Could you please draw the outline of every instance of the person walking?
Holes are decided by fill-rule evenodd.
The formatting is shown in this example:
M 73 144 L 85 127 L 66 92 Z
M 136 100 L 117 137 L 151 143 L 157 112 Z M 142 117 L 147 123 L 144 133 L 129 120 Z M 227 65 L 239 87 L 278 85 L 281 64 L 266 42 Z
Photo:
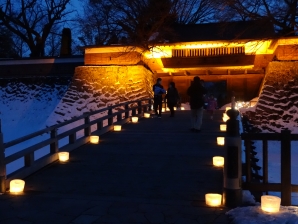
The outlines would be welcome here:
M 155 115 L 159 118 L 161 118 L 162 106 L 162 101 L 163 99 L 162 94 L 165 94 L 166 92 L 161 84 L 162 79 L 160 78 L 158 78 L 156 82 L 157 83 L 153 85 L 154 99 L 154 107 Z
M 191 117 L 191 131 L 195 132 L 199 132 L 201 131 L 202 119 L 203 118 L 204 94 L 206 93 L 206 89 L 202 86 L 200 78 L 196 76 L 188 89 L 187 88 L 187 93 L 190 97 Z
M 211 121 L 212 120 L 213 120 L 214 109 L 215 111 L 217 108 L 217 101 L 212 94 L 208 97 L 208 99 L 207 112 L 209 113 Z
M 170 82 L 169 87 L 167 91 L 166 97 L 167 101 L 167 105 L 170 110 L 170 115 L 171 113 L 170 117 L 174 117 L 175 114 L 174 107 L 177 106 L 177 103 L 179 99 L 179 95 L 174 82 Z

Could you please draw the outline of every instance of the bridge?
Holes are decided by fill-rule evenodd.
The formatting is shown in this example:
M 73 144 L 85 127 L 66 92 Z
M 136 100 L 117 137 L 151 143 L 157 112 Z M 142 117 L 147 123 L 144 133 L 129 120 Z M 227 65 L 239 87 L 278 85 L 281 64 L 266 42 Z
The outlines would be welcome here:
M 61 124 L 24 137 L 22 141 L 42 133 L 49 133 L 50 138 L 40 142 L 4 159 L 5 164 L 20 157 L 24 158 L 25 166 L 11 175 L 7 175 L 4 185 L 6 189 L 9 179 L 23 177 L 26 182 L 24 193 L 17 195 L 6 192 L 0 196 L 0 223 L 7 223 L 177 223 L 189 224 L 194 223 L 230 223 L 225 214 L 227 207 L 208 207 L 205 203 L 205 193 L 222 193 L 223 179 L 223 173 L 222 168 L 215 168 L 212 164 L 212 156 L 223 156 L 224 151 L 223 147 L 216 144 L 216 137 L 224 135 L 218 130 L 221 122 L 222 111 L 217 111 L 213 120 L 209 120 L 205 113 L 201 133 L 194 133 L 189 130 L 189 111 L 176 111 L 176 116 L 172 119 L 167 112 L 163 114 L 162 119 L 144 118 L 143 114 L 151 104 L 151 100 L 147 101 L 122 104 L 124 110 L 119 110 L 119 105 L 84 115 L 71 122 L 85 121 L 71 130 L 60 133 Z M 50 146 L 50 153 L 43 158 L 34 160 L 34 151 L 46 145 Z M 70 151 L 70 160 L 64 163 L 57 161 L 57 151 Z M 101 134 L 99 144 L 89 144 L 90 134 L 95 135 Z M 112 132 L 112 126 L 116 124 L 123 123 L 121 132 Z M 58 148 L 59 142 L 65 136 L 69 138 L 69 143 L 62 147 Z M 103 117 L 92 120 L 95 113 L 108 112 Z M 130 122 L 130 116 L 139 116 L 138 124 Z M 2 144 L 5 148 L 11 147 L 20 140 Z M 83 136 L 79 137 L 79 130 L 84 130 Z M 98 129 L 93 131 L 94 124 Z

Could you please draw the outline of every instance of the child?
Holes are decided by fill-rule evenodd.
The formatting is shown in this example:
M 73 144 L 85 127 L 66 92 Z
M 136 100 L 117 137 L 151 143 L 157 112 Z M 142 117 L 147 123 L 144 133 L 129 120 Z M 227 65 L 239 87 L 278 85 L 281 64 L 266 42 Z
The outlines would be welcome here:
M 210 119 L 212 120 L 213 118 L 214 110 L 218 109 L 217 108 L 217 102 L 213 95 L 209 95 L 211 96 L 208 98 L 208 101 L 207 110 L 210 115 Z

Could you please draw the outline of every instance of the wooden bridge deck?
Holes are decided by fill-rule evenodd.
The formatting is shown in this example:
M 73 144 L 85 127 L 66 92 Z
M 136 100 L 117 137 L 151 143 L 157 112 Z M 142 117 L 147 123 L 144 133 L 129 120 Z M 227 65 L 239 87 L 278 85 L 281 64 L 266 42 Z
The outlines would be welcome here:
M 205 115 L 201 133 L 192 133 L 189 129 L 189 111 L 177 111 L 176 117 L 170 118 L 168 113 L 164 114 L 162 118 L 141 119 L 138 124 L 129 123 L 122 127 L 123 132 L 109 132 L 101 136 L 100 145 L 87 144 L 71 152 L 70 161 L 65 164 L 58 162 L 52 164 L 25 179 L 26 183 L 24 194 L 20 195 L 5 194 L 0 196 L 0 223 L 18 224 L 29 223 L 43 224 L 74 223 L 105 223 L 124 224 L 137 223 L 173 223 L 177 224 L 208 223 L 230 223 L 225 213 L 228 209 L 224 207 L 212 208 L 205 205 L 204 193 L 222 193 L 223 172 L 221 168 L 213 168 L 211 157 L 224 154 L 224 148 L 216 145 L 216 137 L 224 135 L 218 131 L 223 111 L 217 111 L 213 122 Z

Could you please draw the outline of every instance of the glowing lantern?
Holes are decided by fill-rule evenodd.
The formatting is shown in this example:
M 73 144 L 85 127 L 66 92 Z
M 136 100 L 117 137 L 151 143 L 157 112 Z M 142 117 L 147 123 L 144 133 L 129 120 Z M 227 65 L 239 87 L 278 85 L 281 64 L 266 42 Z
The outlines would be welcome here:
M 144 113 L 144 117 L 146 118 L 150 118 L 150 113 Z
M 213 159 L 213 165 L 219 167 L 224 166 L 224 157 L 218 156 L 214 156 Z
M 222 199 L 222 195 L 221 194 L 207 193 L 209 194 L 205 194 L 205 197 L 206 205 L 212 206 L 212 207 L 216 206 L 220 206 L 221 204 Z
M 220 131 L 226 131 L 227 126 L 225 125 L 227 124 L 221 124 L 220 127 Z
M 165 112 L 165 108 L 162 108 L 162 112 Z
M 10 183 L 10 192 L 13 193 L 19 193 L 23 192 L 25 184 L 25 181 L 24 181 L 20 179 L 13 179 L 15 180 L 11 180 Z
M 224 122 L 226 122 L 229 118 L 229 116 L 225 113 L 223 113 L 223 117 L 222 117 Z
M 263 195 L 265 196 L 261 196 L 261 209 L 266 212 L 270 213 L 274 213 L 279 211 L 280 208 L 281 198 L 275 196 Z
M 166 108 L 166 111 L 170 111 L 170 109 L 168 108 Z
M 225 138 L 223 137 L 217 137 L 217 145 L 219 145 L 223 146 L 225 142 Z
M 183 107 L 181 107 L 181 110 L 185 110 L 185 108 Z
M 114 131 L 121 131 L 122 126 L 120 125 L 114 125 Z
M 90 143 L 94 144 L 98 144 L 99 142 L 99 136 L 90 136 Z
M 138 121 L 138 117 L 132 117 L 132 123 L 137 123 Z
M 226 107 L 226 112 L 232 108 L 230 107 Z
M 177 107 L 174 107 L 174 110 L 177 110 Z
M 64 162 L 69 160 L 69 152 L 59 152 L 58 155 L 59 161 Z

